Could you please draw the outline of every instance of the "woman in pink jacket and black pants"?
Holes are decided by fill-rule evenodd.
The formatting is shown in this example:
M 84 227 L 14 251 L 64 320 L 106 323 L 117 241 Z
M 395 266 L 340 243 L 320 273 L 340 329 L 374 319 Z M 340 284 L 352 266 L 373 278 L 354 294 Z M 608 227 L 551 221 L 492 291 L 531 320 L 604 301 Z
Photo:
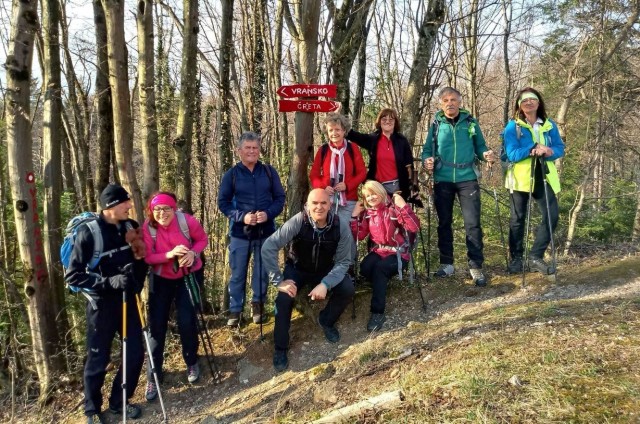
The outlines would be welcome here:
M 151 337 L 151 349 L 154 362 L 161 381 L 162 375 L 163 355 L 171 304 L 175 303 L 178 328 L 182 346 L 182 354 L 187 367 L 187 376 L 190 384 L 198 380 L 200 373 L 197 354 L 198 348 L 197 317 L 183 277 L 189 273 L 193 274 L 199 286 L 203 283 L 204 270 L 200 254 L 207 246 L 208 238 L 201 224 L 192 216 L 176 209 L 176 196 L 168 192 L 160 192 L 150 197 L 147 210 L 148 217 L 142 228 L 147 252 L 145 260 L 151 267 L 151 275 L 149 289 L 149 321 Z M 147 374 L 148 381 L 145 395 L 148 402 L 157 398 L 158 390 L 153 379 L 152 371 L 149 366 Z
M 353 211 L 350 224 L 353 236 L 357 240 L 362 240 L 369 236 L 371 248 L 368 254 L 360 263 L 360 273 L 372 283 L 371 316 L 367 325 L 367 330 L 371 332 L 381 329 L 383 324 L 386 320 L 385 311 L 387 284 L 391 277 L 399 273 L 400 268 L 406 268 L 410 258 L 408 234 L 419 232 L 419 220 L 413 211 L 399 193 L 395 193 L 390 200 L 384 187 L 379 182 L 370 180 L 363 185 L 361 192 L 366 206 L 366 211 L 362 202 L 358 201 Z

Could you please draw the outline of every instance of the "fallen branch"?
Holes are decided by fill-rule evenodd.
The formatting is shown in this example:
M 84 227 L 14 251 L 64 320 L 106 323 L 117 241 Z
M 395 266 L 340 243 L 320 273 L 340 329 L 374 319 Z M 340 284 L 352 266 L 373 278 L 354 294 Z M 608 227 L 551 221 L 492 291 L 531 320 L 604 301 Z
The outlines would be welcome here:
M 404 400 L 404 396 L 400 389 L 392 392 L 387 392 L 379 395 L 336 410 L 321 418 L 312 422 L 312 424 L 334 423 L 341 422 L 358 415 L 364 410 L 374 409 L 378 410 L 383 409 L 393 409 Z

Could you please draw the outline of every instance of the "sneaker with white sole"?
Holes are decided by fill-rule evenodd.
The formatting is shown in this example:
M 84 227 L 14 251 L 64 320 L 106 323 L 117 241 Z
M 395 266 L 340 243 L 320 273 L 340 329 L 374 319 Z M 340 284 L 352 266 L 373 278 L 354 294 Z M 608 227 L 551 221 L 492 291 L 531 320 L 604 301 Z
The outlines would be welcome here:
M 237 327 L 240 325 L 240 321 L 241 313 L 239 312 L 230 312 L 228 317 L 227 326 L 230 327 Z
M 200 364 L 196 363 L 188 367 L 187 371 L 188 377 L 188 382 L 190 383 L 194 383 L 198 381 L 200 374 L 200 370 L 199 365 Z
M 434 274 L 435 277 L 445 277 L 453 275 L 455 270 L 453 265 L 451 264 L 441 264 L 440 267 Z

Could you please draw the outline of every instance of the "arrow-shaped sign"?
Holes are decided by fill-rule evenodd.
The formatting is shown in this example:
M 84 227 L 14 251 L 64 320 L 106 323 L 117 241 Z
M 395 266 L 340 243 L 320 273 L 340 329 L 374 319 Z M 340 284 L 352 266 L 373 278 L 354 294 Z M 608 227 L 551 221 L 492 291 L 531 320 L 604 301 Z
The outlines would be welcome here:
M 289 98 L 292 97 L 317 97 L 319 96 L 333 98 L 337 97 L 337 85 L 304 84 L 300 84 L 296 85 L 289 85 L 281 86 L 276 93 L 281 97 Z
M 279 112 L 306 112 L 310 113 L 319 112 L 334 112 L 340 107 L 340 103 L 335 101 L 311 100 L 279 100 Z

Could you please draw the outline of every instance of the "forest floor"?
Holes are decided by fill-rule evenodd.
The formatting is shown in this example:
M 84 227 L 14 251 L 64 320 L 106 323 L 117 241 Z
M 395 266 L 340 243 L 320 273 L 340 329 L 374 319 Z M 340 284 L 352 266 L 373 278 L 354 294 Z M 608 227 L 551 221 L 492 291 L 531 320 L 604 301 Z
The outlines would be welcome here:
M 426 283 L 427 307 L 423 312 L 418 288 L 395 281 L 387 298 L 387 320 L 381 332 L 367 333 L 369 290 L 358 290 L 355 321 L 349 307 L 338 323 L 342 338 L 338 344 L 329 344 L 314 319 L 323 304 L 301 302 L 304 312 L 296 311 L 292 324 L 288 371 L 277 374 L 272 367 L 273 341 L 273 315 L 263 328 L 265 340 L 260 342 L 259 325 L 249 324 L 236 331 L 226 329 L 222 316 L 209 322 L 217 362 L 224 376 L 220 385 L 212 384 L 205 360 L 201 358 L 202 377 L 197 384 L 188 385 L 177 334 L 170 338 L 162 391 L 170 423 L 284 423 L 311 422 L 335 410 L 384 393 L 401 389 L 404 399 L 389 409 L 365 409 L 347 421 L 364 423 L 385 422 L 506 422 L 510 423 L 605 422 L 640 423 L 640 256 L 636 251 L 625 256 L 619 251 L 583 258 L 563 259 L 555 282 L 541 274 L 528 273 L 526 287 L 522 287 L 521 275 L 509 276 L 500 269 L 490 269 L 490 285 L 481 289 L 473 286 L 466 268 L 457 269 L 455 276 Z M 41 410 L 29 405 L 20 410 L 16 422 L 83 422 L 80 385 L 76 382 L 55 396 L 53 401 Z M 143 417 L 136 423 L 156 423 L 162 421 L 160 404 L 144 402 L 144 375 L 133 400 L 143 406 Z M 108 422 L 118 423 L 118 416 L 108 416 Z

